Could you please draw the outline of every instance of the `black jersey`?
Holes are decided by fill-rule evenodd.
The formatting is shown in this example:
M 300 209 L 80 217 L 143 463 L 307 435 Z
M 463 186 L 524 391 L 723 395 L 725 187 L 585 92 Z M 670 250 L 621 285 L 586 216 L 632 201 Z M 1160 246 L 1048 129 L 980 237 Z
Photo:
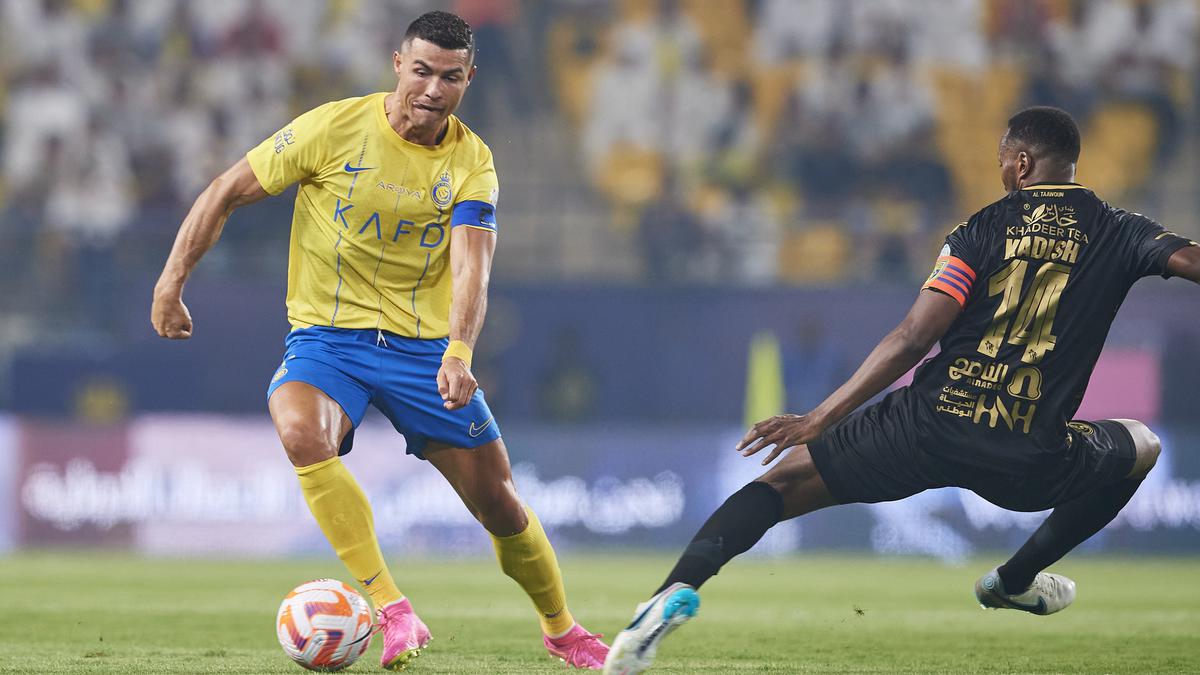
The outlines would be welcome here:
M 1130 287 L 1142 276 L 1167 275 L 1166 261 L 1177 249 L 1194 244 L 1141 215 L 1112 207 L 1082 186 L 1041 184 L 1014 192 L 976 214 L 949 234 L 932 275 L 923 287 L 949 294 L 965 308 L 941 340 L 941 352 L 920 367 L 907 397 L 921 423 L 950 445 L 972 453 L 976 465 L 993 468 L 1018 459 L 1022 450 L 1038 453 L 1059 451 L 1068 443 L 1067 424 L 1076 412 L 1113 320 Z

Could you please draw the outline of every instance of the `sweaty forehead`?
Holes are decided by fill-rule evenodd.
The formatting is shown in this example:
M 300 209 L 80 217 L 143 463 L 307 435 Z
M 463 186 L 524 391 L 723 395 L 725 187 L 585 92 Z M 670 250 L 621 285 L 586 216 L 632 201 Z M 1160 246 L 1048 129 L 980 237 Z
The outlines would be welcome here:
M 420 60 L 437 71 L 447 71 L 458 68 L 465 70 L 469 67 L 469 53 L 467 49 L 446 49 L 421 38 L 412 38 L 404 43 L 400 51 L 406 61 Z

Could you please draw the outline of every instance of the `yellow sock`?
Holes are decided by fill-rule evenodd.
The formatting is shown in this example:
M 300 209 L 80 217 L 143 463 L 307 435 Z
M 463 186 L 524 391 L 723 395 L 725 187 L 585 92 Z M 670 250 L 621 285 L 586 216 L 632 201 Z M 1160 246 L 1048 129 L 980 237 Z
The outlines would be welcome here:
M 527 505 L 528 525 L 524 532 L 504 537 L 492 536 L 497 557 L 503 572 L 516 581 L 532 600 L 537 610 L 543 632 L 552 637 L 559 637 L 569 631 L 575 622 L 566 605 L 565 592 L 560 571 L 554 551 L 535 513 Z
M 373 517 L 369 503 L 357 482 L 338 456 L 315 464 L 296 468 L 302 492 L 314 516 L 331 545 L 348 570 L 366 589 L 374 605 L 379 608 L 404 597 L 397 588 L 383 558 L 373 526 Z

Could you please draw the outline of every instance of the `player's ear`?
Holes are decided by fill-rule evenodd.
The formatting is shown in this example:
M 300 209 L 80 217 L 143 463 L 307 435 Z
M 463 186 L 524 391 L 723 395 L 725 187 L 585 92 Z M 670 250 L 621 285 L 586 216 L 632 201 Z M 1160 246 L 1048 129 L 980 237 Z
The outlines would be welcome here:
M 393 66 L 394 72 L 398 75 L 400 75 L 403 60 L 399 51 L 393 51 Z
M 1016 172 L 1019 186 L 1026 178 L 1033 171 L 1033 159 L 1026 151 L 1019 151 L 1016 160 Z
M 477 65 L 472 64 L 469 69 L 467 73 L 466 80 L 467 85 L 470 85 L 476 74 L 477 70 Z

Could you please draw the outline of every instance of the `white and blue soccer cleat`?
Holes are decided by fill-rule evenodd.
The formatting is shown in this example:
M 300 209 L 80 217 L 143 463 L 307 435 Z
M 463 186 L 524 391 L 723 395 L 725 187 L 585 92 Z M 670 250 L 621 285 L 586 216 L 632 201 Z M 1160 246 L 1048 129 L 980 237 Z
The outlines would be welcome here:
M 993 569 L 978 580 L 975 585 L 975 595 L 983 608 L 1002 609 L 1014 609 L 1038 615 L 1047 615 L 1063 610 L 1072 603 L 1076 594 L 1075 582 L 1068 578 L 1057 574 L 1041 572 L 1036 575 L 1030 587 L 1022 593 L 1010 594 L 1006 592 L 997 570 Z
M 633 621 L 618 634 L 607 657 L 603 669 L 604 675 L 635 675 L 643 672 L 649 668 L 655 656 L 659 643 L 676 628 L 696 615 L 700 604 L 700 599 L 694 588 L 686 584 L 675 583 L 637 607 Z

